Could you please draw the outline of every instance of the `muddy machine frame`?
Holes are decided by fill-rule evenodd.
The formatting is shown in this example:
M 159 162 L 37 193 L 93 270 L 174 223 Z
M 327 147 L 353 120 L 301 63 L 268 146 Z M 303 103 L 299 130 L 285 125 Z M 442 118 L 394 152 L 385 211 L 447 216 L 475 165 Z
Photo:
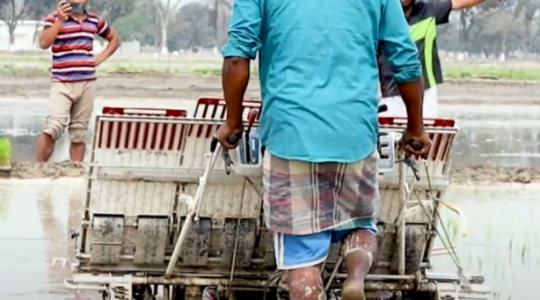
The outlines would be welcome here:
M 282 273 L 276 270 L 272 236 L 262 220 L 261 162 L 264 151 L 257 138 L 258 114 L 261 102 L 245 100 L 244 106 L 246 133 L 241 138 L 241 148 L 228 152 L 223 151 L 213 141 L 213 135 L 225 118 L 225 102 L 217 98 L 199 98 L 195 113 L 189 117 L 185 110 L 106 107 L 96 118 L 90 165 L 88 170 L 87 193 L 80 228 L 71 234 L 76 241 L 76 262 L 71 264 L 73 275 L 64 284 L 75 290 L 95 290 L 103 294 L 103 299 L 118 300 L 169 299 L 200 300 L 208 287 L 229 300 L 244 293 L 260 293 L 269 299 L 283 299 L 287 297 L 286 285 L 282 282 Z M 449 181 L 449 154 L 458 129 L 453 120 L 440 119 L 426 120 L 425 125 L 433 142 L 430 152 L 420 158 L 406 157 L 398 150 L 397 143 L 405 127 L 406 118 L 380 117 L 379 168 L 381 172 L 378 245 L 379 254 L 366 280 L 366 290 L 369 299 L 489 299 L 491 294 L 480 276 L 469 276 L 464 273 L 439 216 L 441 209 L 449 209 L 460 215 L 462 234 L 466 234 L 466 218 L 459 209 L 441 200 Z M 339 300 L 339 290 L 347 275 L 339 250 L 340 245 L 334 245 L 321 270 L 328 293 Z M 430 274 L 430 256 L 447 254 L 455 261 L 456 274 Z M 443 247 L 435 247 L 436 238 Z

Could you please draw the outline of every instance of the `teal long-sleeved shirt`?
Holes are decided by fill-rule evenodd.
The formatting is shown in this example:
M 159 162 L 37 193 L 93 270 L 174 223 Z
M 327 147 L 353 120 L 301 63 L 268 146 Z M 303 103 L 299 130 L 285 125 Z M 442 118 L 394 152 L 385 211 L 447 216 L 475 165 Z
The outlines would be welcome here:
M 377 142 L 378 124 L 377 114 L 378 104 L 378 69 L 376 53 L 379 44 L 390 66 L 396 82 L 411 82 L 421 77 L 421 67 L 416 46 L 411 40 L 407 23 L 399 0 L 235 0 L 228 34 L 229 40 L 222 50 L 223 57 L 239 57 L 254 59 L 259 53 L 259 70 L 263 108 L 260 123 L 261 140 L 269 152 L 281 158 L 314 162 L 338 162 L 349 163 L 364 159 L 374 150 Z

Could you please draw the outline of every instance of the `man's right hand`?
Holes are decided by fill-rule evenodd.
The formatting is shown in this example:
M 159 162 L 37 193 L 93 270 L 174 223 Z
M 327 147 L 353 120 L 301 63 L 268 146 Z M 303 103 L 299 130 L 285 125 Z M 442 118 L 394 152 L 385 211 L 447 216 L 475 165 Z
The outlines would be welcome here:
M 234 123 L 238 125 L 236 126 L 232 126 L 227 123 L 220 126 L 217 133 L 217 138 L 223 148 L 227 149 L 227 150 L 236 148 L 239 144 L 240 137 L 238 140 L 235 144 L 231 144 L 229 141 L 229 137 L 232 135 L 239 135 L 243 132 L 244 128 L 243 129 L 243 124 L 240 120 L 240 122 Z
M 63 21 L 67 19 L 67 18 L 70 14 L 72 9 L 71 4 L 67 1 L 60 1 L 57 6 L 57 10 L 59 19 Z
M 402 138 L 403 146 L 403 150 L 408 154 L 417 155 L 421 155 L 426 154 L 429 150 L 431 146 L 431 141 L 428 135 L 423 128 L 422 130 L 414 131 L 406 130 Z M 412 143 L 416 141 L 421 143 L 422 147 L 421 149 L 416 149 L 412 147 Z

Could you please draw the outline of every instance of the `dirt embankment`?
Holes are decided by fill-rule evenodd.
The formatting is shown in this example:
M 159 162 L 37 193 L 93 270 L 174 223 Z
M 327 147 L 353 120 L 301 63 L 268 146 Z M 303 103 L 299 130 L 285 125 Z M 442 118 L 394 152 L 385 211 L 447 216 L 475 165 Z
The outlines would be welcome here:
M 82 177 L 85 173 L 85 165 L 78 163 L 74 163 L 66 161 L 66 162 L 35 163 L 29 162 L 13 162 L 11 171 L 0 171 L 0 178 L 28 179 L 47 178 L 53 179 L 65 177 Z
M 217 76 L 169 76 L 146 74 L 131 74 L 125 75 L 113 74 L 98 79 L 98 96 L 108 99 L 123 98 L 130 98 L 169 99 L 173 100 L 186 99 L 196 99 L 201 96 L 222 96 L 222 89 L 221 78 Z M 448 79 L 443 85 L 437 87 L 441 104 L 494 104 L 498 105 L 535 104 L 540 104 L 540 82 L 530 81 L 512 81 L 467 79 L 453 80 Z M 0 78 L 0 97 L 8 98 L 31 99 L 48 97 L 51 82 L 47 75 L 32 78 L 4 77 Z M 260 88 L 258 80 L 254 78 L 250 83 L 246 96 L 248 98 L 260 98 Z
M 540 170 L 536 169 L 510 168 L 504 168 L 483 166 L 481 167 L 466 167 L 456 168 L 452 170 L 451 178 L 454 183 L 463 184 L 470 184 L 511 183 L 520 183 L 524 184 L 533 183 L 540 183 Z M 41 163 L 19 162 L 13 164 L 13 169 L 9 172 L 4 172 L 0 171 L 0 178 L 28 179 L 47 178 L 53 179 L 65 177 L 83 177 L 85 173 L 85 165 L 68 162 Z
M 532 169 L 518 168 L 506 168 L 486 166 L 478 166 L 476 167 L 459 167 L 452 170 L 451 175 L 452 182 L 464 184 L 471 183 L 477 184 L 486 183 L 520 183 L 524 184 L 533 183 L 540 183 L 540 170 L 531 168 Z

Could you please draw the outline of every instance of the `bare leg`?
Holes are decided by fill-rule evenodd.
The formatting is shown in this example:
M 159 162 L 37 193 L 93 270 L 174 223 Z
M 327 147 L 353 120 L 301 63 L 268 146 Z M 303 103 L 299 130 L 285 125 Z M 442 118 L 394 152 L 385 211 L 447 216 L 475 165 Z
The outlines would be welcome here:
M 299 269 L 290 270 L 288 276 L 288 284 L 290 300 L 326 300 L 326 293 L 325 295 L 322 279 L 320 273 L 320 266 L 313 266 Z
M 86 145 L 85 143 L 81 143 L 71 142 L 70 147 L 70 157 L 71 161 L 76 162 L 81 162 L 84 160 Z
M 36 160 L 39 162 L 47 162 L 53 154 L 55 146 L 55 141 L 49 134 L 45 133 L 41 133 L 38 138 L 37 141 L 37 147 Z
M 364 300 L 366 299 L 364 291 L 364 281 L 377 255 L 377 240 L 375 235 L 367 230 L 361 229 L 352 233 L 347 237 L 343 247 L 343 255 L 348 271 L 348 278 L 343 285 L 342 294 L 342 300 Z

